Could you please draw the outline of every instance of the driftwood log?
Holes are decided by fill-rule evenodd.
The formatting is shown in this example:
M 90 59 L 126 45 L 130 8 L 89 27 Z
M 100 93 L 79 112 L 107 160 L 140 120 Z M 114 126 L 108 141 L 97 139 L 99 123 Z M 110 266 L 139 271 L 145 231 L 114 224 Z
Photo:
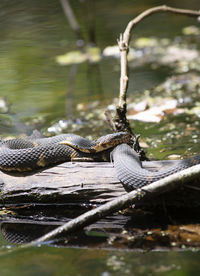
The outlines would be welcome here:
M 88 203 L 96 204 L 103 203 L 125 193 L 124 189 L 118 179 L 116 178 L 114 169 L 112 164 L 107 162 L 79 162 L 75 163 L 71 162 L 67 162 L 35 174 L 26 176 L 13 176 L 0 172 L 0 178 L 2 181 L 0 204 L 27 203 L 69 203 L 78 204 L 83 203 L 87 204 Z
M 39 204 L 62 204 L 62 203 L 75 206 L 85 205 L 96 205 L 103 204 L 117 197 L 126 193 L 122 185 L 116 177 L 114 168 L 112 163 L 104 162 L 67 162 L 62 164 L 28 176 L 13 176 L 0 172 L 1 186 L 1 193 L 0 202 L 1 206 L 20 204 L 34 203 Z M 177 207 L 181 206 L 188 207 L 196 207 L 200 205 L 200 187 L 199 183 L 188 183 L 188 185 L 184 185 L 180 188 L 163 194 L 151 202 L 143 202 L 142 205 L 152 206 L 165 205 L 173 206 Z

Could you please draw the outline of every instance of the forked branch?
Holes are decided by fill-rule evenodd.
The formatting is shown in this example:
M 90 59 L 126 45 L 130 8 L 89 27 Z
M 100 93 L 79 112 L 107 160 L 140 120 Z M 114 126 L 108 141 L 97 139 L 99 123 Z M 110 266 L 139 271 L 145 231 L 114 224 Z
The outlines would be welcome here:
M 123 34 L 121 34 L 118 43 L 120 51 L 121 74 L 120 79 L 120 85 L 119 102 L 116 108 L 116 114 L 113 120 L 113 125 L 115 125 L 116 131 L 128 131 L 133 134 L 128 121 L 126 117 L 127 107 L 127 103 L 126 103 L 128 84 L 129 79 L 128 72 L 128 62 L 127 57 L 129 49 L 129 45 L 131 34 L 132 29 L 145 18 L 155 13 L 162 12 L 169 12 L 187 16 L 196 17 L 199 19 L 200 15 L 200 11 L 191 10 L 185 9 L 179 9 L 171 7 L 164 5 L 149 9 L 145 11 L 129 22 Z

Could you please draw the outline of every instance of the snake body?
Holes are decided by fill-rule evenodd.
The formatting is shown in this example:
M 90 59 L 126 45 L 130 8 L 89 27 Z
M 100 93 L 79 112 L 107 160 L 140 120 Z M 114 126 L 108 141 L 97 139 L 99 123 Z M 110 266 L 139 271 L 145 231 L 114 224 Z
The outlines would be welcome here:
M 139 188 L 179 171 L 200 163 L 200 155 L 183 160 L 175 160 L 151 161 L 141 162 L 135 150 L 130 146 L 133 142 L 132 137 L 130 134 L 123 132 L 113 134 L 109 134 L 101 137 L 95 141 L 91 141 L 80 136 L 72 134 L 63 134 L 48 138 L 46 137 L 40 138 L 31 136 L 26 139 L 18 139 L 4 140 L 0 139 L 0 170 L 7 173 L 24 172 L 31 172 L 41 168 L 46 168 L 66 161 L 84 159 L 91 161 L 110 161 L 110 156 L 112 157 L 117 176 L 122 183 L 126 191 L 130 191 L 134 189 Z
M 135 189 L 140 188 L 146 185 L 154 182 L 160 179 L 182 170 L 200 163 L 200 156 L 195 156 L 187 159 L 181 160 L 173 160 L 153 161 L 149 161 L 141 162 L 137 154 L 133 148 L 126 144 L 119 145 L 113 150 L 112 155 L 116 172 L 118 178 L 122 183 L 126 191 L 130 191 Z
M 52 137 L 45 138 L 18 139 L 4 140 L 0 140 L 0 169 L 4 172 L 26 172 L 33 171 L 37 169 L 44 168 L 60 163 L 72 160 L 78 158 L 92 158 L 93 160 L 104 161 L 109 161 L 109 150 L 117 145 L 121 143 L 130 143 L 131 139 L 131 135 L 123 132 L 118 132 L 120 133 L 106 135 L 101 137 L 95 141 L 91 141 L 75 134 L 63 134 Z

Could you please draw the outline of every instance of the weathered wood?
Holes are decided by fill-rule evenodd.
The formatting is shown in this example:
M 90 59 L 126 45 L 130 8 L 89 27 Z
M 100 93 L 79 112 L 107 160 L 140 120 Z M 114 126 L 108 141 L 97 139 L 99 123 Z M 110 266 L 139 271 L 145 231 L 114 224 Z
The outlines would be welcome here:
M 63 202 L 72 203 L 104 203 L 107 201 L 125 193 L 124 189 L 118 179 L 116 178 L 114 169 L 112 164 L 107 162 L 78 162 L 74 163 L 70 162 L 66 162 L 57 166 L 32 175 L 20 177 L 18 176 L 13 176 L 0 172 L 0 179 L 2 179 L 3 183 L 1 191 L 0 204 L 36 202 L 37 203 L 59 203 Z
M 112 164 L 107 162 L 67 162 L 62 164 L 28 176 L 13 176 L 0 172 L 0 179 L 2 180 L 1 189 L 0 205 L 4 206 L 8 204 L 24 204 L 28 203 L 45 204 L 64 204 L 80 206 L 80 205 L 84 204 L 85 206 L 99 204 L 103 204 L 117 197 L 126 193 L 122 185 L 116 177 L 114 168 Z M 154 201 L 142 203 L 142 207 L 144 205 L 153 207 L 160 205 L 168 206 L 199 207 L 200 205 L 200 184 L 197 179 L 196 183 L 190 183 L 182 187 L 178 190 L 174 190 L 166 193 L 152 200 Z M 143 162 L 143 166 L 150 169 L 147 162 Z

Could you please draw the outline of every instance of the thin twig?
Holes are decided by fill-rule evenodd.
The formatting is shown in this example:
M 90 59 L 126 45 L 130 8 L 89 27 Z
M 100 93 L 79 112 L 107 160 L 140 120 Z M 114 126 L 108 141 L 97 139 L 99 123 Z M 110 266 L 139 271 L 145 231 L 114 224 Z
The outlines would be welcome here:
M 191 10 L 187 9 L 181 9 L 172 7 L 165 5 L 161 5 L 163 6 L 159 6 L 151 8 L 143 12 L 135 18 L 129 22 L 127 26 L 123 35 L 123 39 L 125 43 L 129 44 L 130 35 L 132 28 L 145 18 L 154 13 L 161 12 L 169 12 L 187 16 L 196 17 L 198 18 L 200 15 L 200 11 Z
M 146 186 L 141 189 L 138 189 L 126 194 L 119 197 L 101 206 L 89 211 L 66 223 L 36 240 L 21 247 L 25 247 L 34 246 L 51 239 L 63 233 L 67 234 L 78 230 L 98 220 L 119 210 L 142 201 L 147 201 L 152 198 L 168 191 L 179 188 L 185 183 L 194 179 L 200 176 L 200 165 L 196 165 L 192 167 L 181 171 L 160 180 Z

